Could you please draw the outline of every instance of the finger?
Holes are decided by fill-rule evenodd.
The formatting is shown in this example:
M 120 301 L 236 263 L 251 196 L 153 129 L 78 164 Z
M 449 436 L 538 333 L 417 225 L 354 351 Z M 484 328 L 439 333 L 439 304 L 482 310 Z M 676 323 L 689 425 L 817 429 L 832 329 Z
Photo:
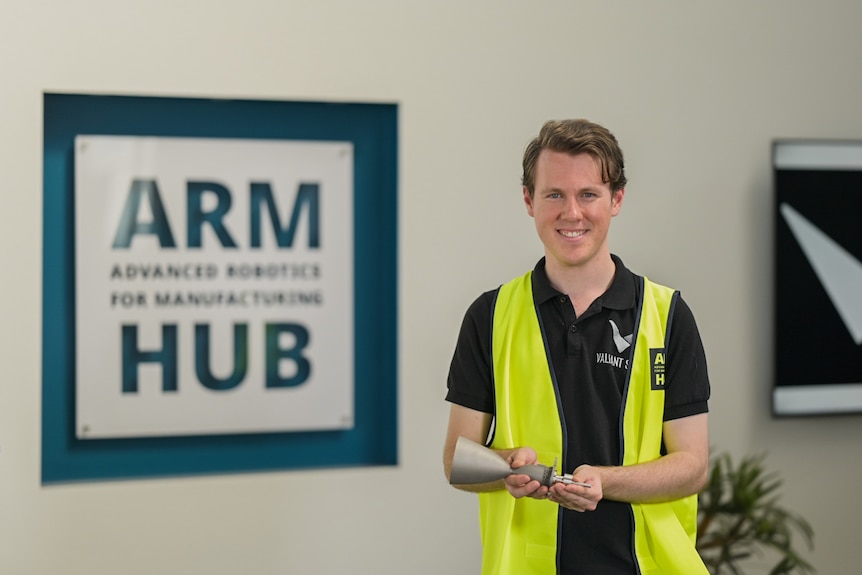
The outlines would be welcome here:
M 572 492 L 567 489 L 560 489 L 558 490 L 551 490 L 549 494 L 549 499 L 568 509 L 580 512 L 587 510 L 592 510 L 595 506 L 595 502 L 588 498 Z
M 527 487 L 531 483 L 535 483 L 534 488 L 538 487 L 539 483 L 531 478 L 527 475 L 519 474 L 510 475 L 504 480 L 506 484 L 514 488 L 523 488 Z
M 510 481 L 512 477 L 511 475 L 506 481 L 507 487 L 512 495 L 519 498 L 525 496 L 529 496 L 541 487 L 538 481 L 533 480 L 526 476 L 522 476 L 526 480 L 522 483 L 517 481 Z
M 550 493 L 548 488 L 544 486 L 541 486 L 533 492 L 532 492 L 530 496 L 537 499 L 547 499 Z

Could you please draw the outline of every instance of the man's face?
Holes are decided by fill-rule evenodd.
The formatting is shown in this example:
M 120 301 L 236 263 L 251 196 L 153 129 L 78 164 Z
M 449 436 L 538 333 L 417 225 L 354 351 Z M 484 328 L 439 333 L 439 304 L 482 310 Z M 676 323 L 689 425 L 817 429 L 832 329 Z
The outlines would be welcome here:
M 538 158 L 535 170 L 534 194 L 531 198 L 525 187 L 523 192 L 528 214 L 534 218 L 538 234 L 545 247 L 547 265 L 559 270 L 575 267 L 586 269 L 590 264 L 608 255 L 607 235 L 611 218 L 619 214 L 625 190 L 620 190 L 612 194 L 609 185 L 602 182 L 599 163 L 589 154 L 570 155 L 543 149 Z

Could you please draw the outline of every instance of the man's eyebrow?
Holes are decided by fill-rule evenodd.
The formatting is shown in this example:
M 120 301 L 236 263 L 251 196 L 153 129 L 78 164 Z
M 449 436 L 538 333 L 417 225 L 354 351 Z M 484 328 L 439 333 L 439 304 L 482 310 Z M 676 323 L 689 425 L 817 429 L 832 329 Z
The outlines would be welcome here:
M 603 190 L 602 186 L 591 185 L 583 187 L 574 189 L 571 191 L 578 192 L 582 192 L 589 191 L 593 192 Z M 547 193 L 558 192 L 566 192 L 568 188 L 553 187 L 548 188 L 537 188 L 537 192 Z

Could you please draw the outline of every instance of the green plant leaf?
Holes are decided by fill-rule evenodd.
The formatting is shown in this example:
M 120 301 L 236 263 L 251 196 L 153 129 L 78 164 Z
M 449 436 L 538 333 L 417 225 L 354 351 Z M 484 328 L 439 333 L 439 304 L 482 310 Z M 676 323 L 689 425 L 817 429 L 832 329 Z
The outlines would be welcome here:
M 815 573 L 813 566 L 801 558 L 795 547 L 800 538 L 810 551 L 813 547 L 814 535 L 811 526 L 804 518 L 781 507 L 779 492 L 783 482 L 776 472 L 767 472 L 764 465 L 765 454 L 744 456 L 736 465 L 728 453 L 720 453 L 711 460 L 707 483 L 698 495 L 698 529 L 696 546 L 710 572 L 715 575 L 727 572 L 737 574 L 741 573 L 740 562 L 771 549 L 780 557 L 769 573 L 774 575 Z

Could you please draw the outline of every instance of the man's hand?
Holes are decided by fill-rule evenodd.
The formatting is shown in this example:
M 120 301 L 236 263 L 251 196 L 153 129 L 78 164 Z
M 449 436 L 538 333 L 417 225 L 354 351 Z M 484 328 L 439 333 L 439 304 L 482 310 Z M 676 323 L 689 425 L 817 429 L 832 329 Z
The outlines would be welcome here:
M 580 485 L 557 483 L 550 488 L 548 498 L 562 507 L 579 512 L 594 511 L 598 503 L 603 497 L 602 482 L 601 477 L 597 469 L 587 465 L 582 465 L 575 470 L 572 476 L 574 482 L 590 484 L 590 488 Z
M 549 491 L 548 487 L 541 485 L 539 481 L 531 479 L 528 475 L 514 473 L 503 480 L 507 489 L 514 498 L 529 497 L 539 499 L 546 499 Z M 510 451 L 505 458 L 510 467 L 514 470 L 525 465 L 538 464 L 536 452 L 532 448 L 526 447 L 521 447 Z

